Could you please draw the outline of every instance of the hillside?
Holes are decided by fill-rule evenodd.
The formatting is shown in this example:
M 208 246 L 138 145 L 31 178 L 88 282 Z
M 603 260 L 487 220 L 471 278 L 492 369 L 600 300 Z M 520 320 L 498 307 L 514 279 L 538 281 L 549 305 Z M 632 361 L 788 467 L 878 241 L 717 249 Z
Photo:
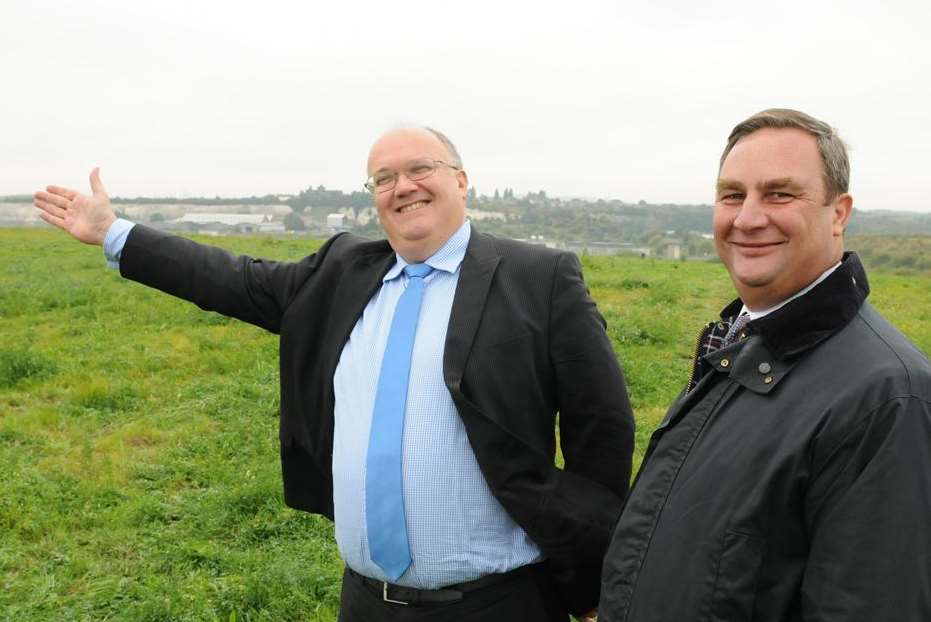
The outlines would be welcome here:
M 124 280 L 106 268 L 99 248 L 76 244 L 57 231 L 0 228 L 0 473 L 0 619 L 42 621 L 114 619 L 136 621 L 189 620 L 335 620 L 341 570 L 329 521 L 285 508 L 282 499 L 277 435 L 278 373 L 276 337 Z M 721 264 L 617 257 L 583 257 L 585 278 L 607 321 L 610 338 L 625 372 L 638 423 L 636 459 L 639 463 L 650 434 L 686 379 L 696 331 L 732 297 L 730 282 Z M 872 302 L 927 352 L 931 350 L 931 274 L 872 273 Z M 315 249 L 319 240 L 234 237 L 208 240 L 236 252 L 294 261 Z

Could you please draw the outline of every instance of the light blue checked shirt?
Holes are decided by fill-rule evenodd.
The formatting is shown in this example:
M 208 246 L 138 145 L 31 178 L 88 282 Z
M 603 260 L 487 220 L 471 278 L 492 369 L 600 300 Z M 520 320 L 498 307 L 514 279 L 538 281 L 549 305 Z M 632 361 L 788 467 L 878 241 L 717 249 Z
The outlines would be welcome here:
M 543 559 L 541 551 L 495 499 L 480 471 L 463 425 L 443 379 L 443 357 L 447 328 L 460 269 L 471 234 L 469 222 L 464 223 L 437 253 L 424 262 L 436 269 L 427 279 L 413 350 L 402 446 L 403 492 L 412 565 L 396 583 L 426 590 L 476 579 L 487 574 L 504 572 Z M 409 279 L 402 271 L 408 263 L 398 255 L 397 262 L 384 277 L 381 289 L 372 297 L 345 344 L 333 380 L 336 400 L 333 457 L 333 476 L 336 536 L 339 551 L 348 566 L 362 575 L 382 580 L 388 578 L 371 559 L 368 551 L 365 514 L 365 476 L 367 447 L 378 376 L 395 306 Z M 107 234 L 103 248 L 109 264 L 118 268 L 119 257 L 132 223 L 119 219 Z
M 460 269 L 471 234 L 469 222 L 463 224 L 438 252 L 424 262 L 435 269 L 427 278 L 413 350 L 402 445 L 402 483 L 412 564 L 396 584 L 427 589 L 473 580 L 486 574 L 504 572 L 542 559 L 542 553 L 493 496 L 479 468 L 463 425 L 443 379 L 443 357 L 447 328 Z M 384 277 L 381 289 L 372 297 L 345 345 L 334 376 L 336 402 L 333 458 L 334 502 L 337 545 L 348 567 L 363 575 L 385 581 L 387 577 L 369 556 L 365 515 L 365 463 L 377 381 L 395 307 L 409 279 L 402 271 L 409 264 L 398 255 L 397 262 Z

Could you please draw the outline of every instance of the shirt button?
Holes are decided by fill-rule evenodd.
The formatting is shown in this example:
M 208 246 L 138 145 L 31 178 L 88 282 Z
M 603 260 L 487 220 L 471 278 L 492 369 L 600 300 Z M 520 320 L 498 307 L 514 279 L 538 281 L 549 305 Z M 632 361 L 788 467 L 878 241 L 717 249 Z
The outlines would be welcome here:
M 771 366 L 768 362 L 764 362 L 759 364 L 758 369 L 759 373 L 764 374 L 768 374 L 771 370 Z
M 719 364 L 723 368 L 725 368 L 729 366 L 729 359 L 725 358 L 722 358 Z

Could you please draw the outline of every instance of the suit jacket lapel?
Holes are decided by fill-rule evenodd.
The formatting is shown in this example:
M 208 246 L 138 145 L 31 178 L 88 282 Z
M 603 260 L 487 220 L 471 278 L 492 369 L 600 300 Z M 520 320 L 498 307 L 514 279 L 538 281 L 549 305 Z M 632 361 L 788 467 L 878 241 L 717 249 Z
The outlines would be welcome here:
M 385 242 L 386 251 L 363 255 L 357 258 L 353 262 L 340 278 L 339 283 L 333 294 L 332 308 L 336 310 L 333 314 L 333 325 L 329 331 L 328 340 L 325 349 L 329 357 L 323 370 L 325 378 L 332 378 L 344 346 L 351 332 L 369 301 L 381 286 L 384 276 L 395 262 L 395 254 Z M 328 393 L 331 397 L 328 411 L 332 413 L 332 381 Z
M 463 261 L 451 311 L 444 351 L 444 379 L 447 386 L 451 391 L 459 392 L 463 373 L 485 306 L 490 286 L 500 258 L 490 237 L 481 234 L 473 228 L 467 251 Z

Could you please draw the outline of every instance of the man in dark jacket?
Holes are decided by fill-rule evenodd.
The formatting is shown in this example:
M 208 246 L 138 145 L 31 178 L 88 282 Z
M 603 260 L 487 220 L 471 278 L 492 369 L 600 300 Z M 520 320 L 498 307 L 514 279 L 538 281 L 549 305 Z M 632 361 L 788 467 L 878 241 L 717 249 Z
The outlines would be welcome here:
M 758 621 L 931 621 L 931 367 L 926 357 L 866 301 L 870 288 L 857 255 L 843 252 L 843 232 L 852 210 L 846 149 L 831 127 L 800 112 L 779 109 L 757 114 L 735 127 L 721 159 L 714 212 L 715 246 L 740 296 L 700 333 L 691 379 L 653 435 L 641 469 L 613 535 L 604 567 L 600 615 L 601 622 L 695 620 Z
M 448 622 L 567 620 L 568 612 L 591 619 L 598 601 L 602 558 L 629 482 L 634 427 L 622 375 L 598 312 L 583 283 L 580 264 L 575 255 L 478 233 L 465 218 L 468 179 L 457 150 L 445 135 L 428 128 L 399 128 L 379 138 L 368 157 L 368 187 L 388 240 L 370 241 L 346 233 L 331 238 L 319 251 L 294 264 L 233 256 L 221 250 L 115 218 L 96 169 L 91 178 L 93 197 L 55 186 L 35 195 L 43 218 L 83 241 L 102 245 L 123 276 L 280 334 L 281 404 L 281 456 L 286 504 L 335 519 L 337 544 L 345 563 L 340 621 L 365 622 L 441 619 Z M 555 466 L 557 411 L 565 468 Z

